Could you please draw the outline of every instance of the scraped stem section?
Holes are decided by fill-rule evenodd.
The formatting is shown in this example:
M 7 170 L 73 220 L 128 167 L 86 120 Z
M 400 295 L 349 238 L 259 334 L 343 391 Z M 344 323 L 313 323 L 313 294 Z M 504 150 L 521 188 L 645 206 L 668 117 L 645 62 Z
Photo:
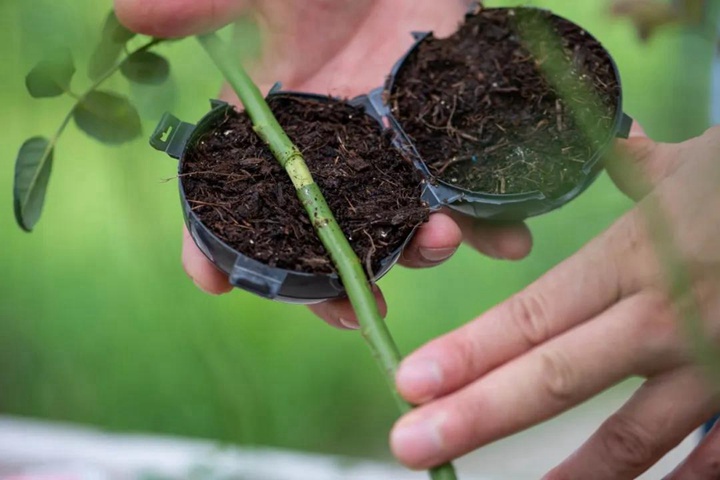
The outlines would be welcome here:
M 197 38 L 239 97 L 253 123 L 255 132 L 268 146 L 290 177 L 296 189 L 297 194 L 338 272 L 360 323 L 362 332 L 384 374 L 402 414 L 408 412 L 413 407 L 403 400 L 395 388 L 395 375 L 401 356 L 379 311 L 378 306 L 362 265 L 343 233 L 318 186 L 314 181 L 300 151 L 289 138 L 278 122 L 261 93 L 244 69 L 216 34 L 208 34 Z M 453 466 L 448 464 L 430 471 L 432 480 L 456 480 Z

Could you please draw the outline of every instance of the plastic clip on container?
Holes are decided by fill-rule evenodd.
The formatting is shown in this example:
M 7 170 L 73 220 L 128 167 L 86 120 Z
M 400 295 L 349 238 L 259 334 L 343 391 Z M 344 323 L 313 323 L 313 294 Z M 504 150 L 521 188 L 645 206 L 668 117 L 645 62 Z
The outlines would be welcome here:
M 583 176 L 572 190 L 554 199 L 540 192 L 502 195 L 468 191 L 434 177 L 384 100 L 384 92 L 392 90 L 395 78 L 407 59 L 421 43 L 430 37 L 430 33 L 414 33 L 416 42 L 393 68 L 386 87 L 378 89 L 349 101 L 351 105 L 360 106 L 379 123 L 379 129 L 388 126 L 395 132 L 394 145 L 412 160 L 426 181 L 422 196 L 432 210 L 447 207 L 476 218 L 500 221 L 515 221 L 542 214 L 561 207 L 579 195 L 591 185 L 603 168 L 602 160 L 616 138 L 627 138 L 633 120 L 622 111 L 622 94 L 618 100 L 618 106 L 613 128 L 605 144 L 583 165 Z M 344 290 L 337 274 L 310 274 L 268 266 L 233 249 L 215 235 L 199 219 L 190 206 L 180 181 L 180 196 L 185 221 L 191 236 L 199 248 L 214 265 L 227 274 L 232 285 L 269 299 L 292 303 L 315 303 L 343 296 Z M 232 106 L 220 101 L 212 101 L 210 112 L 195 125 L 183 122 L 169 113 L 163 117 L 149 141 L 153 147 L 178 160 L 181 172 L 186 152 L 218 117 L 224 116 Z M 381 262 L 381 267 L 374 280 L 379 279 L 397 262 L 404 246 L 412 239 L 412 232 L 402 246 Z M 325 96 L 292 92 L 280 92 L 277 84 L 271 91 L 268 98 L 274 95 L 295 95 L 325 101 L 339 101 Z M 620 76 L 614 61 L 613 66 L 619 84 Z

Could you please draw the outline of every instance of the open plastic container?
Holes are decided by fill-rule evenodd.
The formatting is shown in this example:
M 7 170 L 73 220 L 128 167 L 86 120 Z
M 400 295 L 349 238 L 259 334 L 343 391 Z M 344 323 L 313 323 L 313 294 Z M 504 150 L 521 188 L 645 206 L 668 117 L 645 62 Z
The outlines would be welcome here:
M 406 60 L 431 33 L 413 33 L 416 42 L 397 63 L 390 74 L 387 85 L 347 102 L 361 107 L 378 122 L 380 128 L 391 128 L 394 132 L 394 145 L 413 162 L 424 178 L 423 199 L 433 211 L 446 207 L 476 218 L 492 221 L 518 221 L 559 208 L 578 196 L 591 185 L 603 168 L 602 160 L 616 138 L 627 138 L 633 120 L 623 113 L 620 95 L 613 129 L 606 142 L 584 165 L 582 178 L 570 191 L 556 198 L 551 198 L 540 192 L 501 195 L 472 192 L 447 183 L 434 177 L 384 100 L 386 91 L 391 91 L 395 78 Z M 191 236 L 199 248 L 213 264 L 227 275 L 232 285 L 266 298 L 291 303 L 315 303 L 344 296 L 344 290 L 337 274 L 310 274 L 268 266 L 233 249 L 209 230 L 193 212 L 183 190 L 182 182 L 179 182 L 182 211 Z M 178 171 L 182 171 L 185 152 L 206 132 L 213 121 L 233 107 L 222 101 L 211 101 L 211 111 L 196 124 L 185 123 L 169 113 L 162 118 L 150 140 L 152 146 L 179 161 Z M 381 267 L 373 280 L 379 279 L 397 262 L 404 247 L 412 239 L 412 232 L 402 245 L 387 258 L 381 260 Z M 268 95 L 296 95 L 320 100 L 329 101 L 325 96 L 294 92 L 281 92 L 277 85 Z M 619 83 L 621 78 L 614 62 L 613 66 Z
M 608 53 L 620 90 L 613 127 L 602 147 L 583 165 L 581 178 L 573 188 L 558 197 L 550 197 L 539 191 L 515 194 L 491 194 L 467 190 L 442 180 L 433 176 L 401 124 L 393 115 L 385 100 L 388 93 L 393 91 L 396 79 L 408 59 L 422 43 L 432 38 L 432 32 L 413 32 L 415 42 L 405 55 L 395 64 L 388 78 L 386 85 L 371 92 L 368 99 L 376 115 L 384 117 L 392 128 L 397 131 L 403 143 L 402 148 L 412 154 L 420 170 L 428 181 L 429 186 L 425 193 L 424 199 L 432 206 L 447 207 L 473 217 L 491 221 L 520 221 L 549 212 L 563 206 L 578 196 L 592 184 L 604 167 L 602 160 L 617 138 L 628 138 L 633 120 L 623 112 L 622 86 L 619 70 L 611 55 Z M 508 10 L 521 10 L 548 11 L 533 7 L 516 7 Z M 477 6 L 473 6 L 465 18 L 472 17 L 478 14 Z M 553 17 L 565 19 L 552 13 Z M 588 37 L 596 39 L 587 33 Z
M 340 297 L 345 293 L 339 278 L 336 274 L 312 274 L 268 266 L 239 252 L 228 245 L 203 224 L 193 211 L 186 197 L 182 182 L 179 182 L 181 204 L 186 225 L 191 236 L 201 251 L 215 266 L 228 275 L 229 280 L 232 285 L 269 299 L 292 303 L 302 303 L 309 304 Z M 158 125 L 150 140 L 151 145 L 156 149 L 167 153 L 170 157 L 179 160 L 178 171 L 182 172 L 184 158 L 187 151 L 208 131 L 208 127 L 218 118 L 224 117 L 227 111 L 235 108 L 225 102 L 214 100 L 211 104 L 211 111 L 195 125 L 184 122 L 167 112 Z M 404 242 L 387 257 L 380 260 L 380 267 L 372 281 L 378 280 L 397 262 L 404 248 L 412 237 L 411 233 Z M 298 96 L 328 102 L 333 100 L 325 96 L 293 92 L 280 92 L 278 84 L 268 96 Z M 360 107 L 369 107 L 364 96 L 348 103 Z M 366 110 L 375 120 L 380 120 L 372 110 Z M 378 134 L 382 133 L 383 126 L 378 122 Z

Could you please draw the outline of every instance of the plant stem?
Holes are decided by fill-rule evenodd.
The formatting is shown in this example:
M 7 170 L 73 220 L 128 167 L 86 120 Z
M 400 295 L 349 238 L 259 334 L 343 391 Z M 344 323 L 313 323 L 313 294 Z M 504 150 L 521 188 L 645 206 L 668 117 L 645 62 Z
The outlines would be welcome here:
M 253 123 L 255 132 L 267 145 L 291 178 L 299 198 L 308 214 L 321 241 L 329 253 L 342 281 L 361 327 L 361 331 L 382 371 L 401 412 L 406 413 L 413 407 L 401 397 L 395 386 L 395 375 L 401 356 L 380 313 L 373 293 L 361 263 L 343 233 L 318 186 L 314 181 L 301 153 L 284 131 L 270 109 L 262 94 L 241 65 L 215 33 L 197 37 L 199 41 L 239 97 Z M 453 466 L 448 464 L 430 471 L 432 480 L 456 480 Z

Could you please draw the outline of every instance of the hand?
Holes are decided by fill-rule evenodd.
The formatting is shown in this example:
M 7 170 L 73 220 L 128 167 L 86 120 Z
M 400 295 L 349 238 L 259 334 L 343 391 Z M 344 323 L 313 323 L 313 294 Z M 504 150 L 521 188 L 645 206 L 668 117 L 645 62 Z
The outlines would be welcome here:
M 718 365 L 714 364 L 715 383 L 710 381 L 693 361 L 697 346 L 686 334 L 692 329 L 684 315 L 694 302 L 701 316 L 700 334 L 720 352 L 720 168 L 720 128 L 715 128 L 698 138 L 679 144 L 657 144 L 638 133 L 618 147 L 650 183 L 645 185 L 626 175 L 628 164 L 618 160 L 610 166 L 611 174 L 623 191 L 640 200 L 638 206 L 592 242 L 523 291 L 463 327 L 422 347 L 402 363 L 397 375 L 397 388 L 406 399 L 422 406 L 398 421 L 390 437 L 394 454 L 409 467 L 422 468 L 433 466 L 553 417 L 629 377 L 638 375 L 648 380 L 620 410 L 608 419 L 578 451 L 547 475 L 547 479 L 634 479 L 720 409 Z M 720 427 L 716 429 L 670 478 L 683 480 L 720 478 Z M 689 285 L 682 285 L 678 272 L 684 269 Z M 668 277 L 673 279 L 673 295 L 668 294 Z
M 266 91 L 278 80 L 286 89 L 349 97 L 364 93 L 382 84 L 391 67 L 413 42 L 409 32 L 432 30 L 439 35 L 452 34 L 467 9 L 468 0 L 453 0 L 442 2 L 435 0 L 221 0 L 213 1 L 173 0 L 114 0 L 117 15 L 128 27 L 141 33 L 161 37 L 185 36 L 218 28 L 249 12 L 256 16 L 261 30 L 264 48 L 262 58 L 253 68 L 253 79 Z M 518 259 L 528 255 L 532 239 L 524 224 L 497 226 L 436 212 L 419 230 L 403 255 L 401 263 L 410 267 L 428 267 L 444 262 L 455 252 L 463 238 L 480 251 L 498 258 Z M 216 269 L 198 249 L 186 231 L 183 238 L 183 264 L 188 274 L 200 288 L 210 293 L 219 294 L 232 290 L 226 275 Z M 357 328 L 357 320 L 347 300 L 335 300 L 311 307 L 313 311 L 330 324 L 342 328 Z M 238 104 L 237 98 L 225 87 L 224 99 Z M 387 306 L 379 290 L 376 295 L 384 315 Z

